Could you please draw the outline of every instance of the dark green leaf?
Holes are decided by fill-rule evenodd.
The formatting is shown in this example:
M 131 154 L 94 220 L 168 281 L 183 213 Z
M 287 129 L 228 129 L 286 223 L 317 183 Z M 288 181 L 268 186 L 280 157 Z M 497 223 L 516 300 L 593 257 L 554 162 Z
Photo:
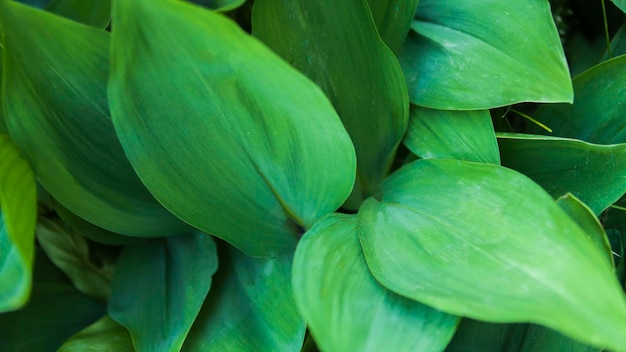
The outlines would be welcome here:
M 388 171 L 397 148 L 407 128 L 409 105 L 406 84 L 397 59 L 379 36 L 365 0 L 321 1 L 297 0 L 256 0 L 253 9 L 253 33 L 294 66 L 318 84 L 330 99 L 342 120 L 355 146 L 357 158 L 357 192 L 361 191 L 366 196 L 376 191 Z
M 135 350 L 133 346 L 130 334 L 123 326 L 117 323 L 107 315 L 72 337 L 59 348 L 58 352 L 134 352 Z
M 448 343 L 455 331 L 459 319 L 398 295 L 384 288 L 372 277 L 362 252 L 358 237 L 356 215 L 332 214 L 316 223 L 304 236 L 298 246 L 294 259 L 293 277 L 294 293 L 299 309 L 306 320 L 318 346 L 324 351 L 441 351 Z
M 613 3 L 623 11 L 626 12 L 626 0 L 611 0 Z
M 501 134 L 498 139 L 503 166 L 516 170 L 526 175 L 542 186 L 554 197 L 559 197 L 569 192 L 579 198 L 591 208 L 596 215 L 619 199 L 626 191 L 626 144 L 608 145 L 596 145 L 577 140 L 542 136 L 519 134 Z
M 192 0 L 191 2 L 202 5 L 220 12 L 225 12 L 233 10 L 239 7 L 244 4 L 247 0 Z
M 556 351 L 579 352 L 601 352 L 600 348 L 588 346 L 571 339 L 551 329 L 541 326 L 530 324 L 527 330 L 525 338 L 519 349 L 520 352 L 535 352 Z
M 414 32 L 410 34 L 399 57 L 408 82 L 411 103 L 431 108 L 471 110 L 492 108 L 526 101 L 539 102 L 572 102 L 573 96 L 570 76 L 558 33 L 552 18 L 549 3 L 545 1 L 506 1 L 494 0 L 472 1 L 440 0 L 420 0 L 415 19 L 411 27 Z
M 500 157 L 494 129 L 489 111 L 485 110 L 467 111 L 439 110 L 424 108 L 412 105 L 408 130 L 403 142 L 411 151 L 422 158 L 453 159 L 500 164 Z
M 609 57 L 608 52 L 605 52 L 604 56 L 602 57 L 602 61 L 605 61 L 611 58 L 626 54 L 626 24 L 621 26 L 614 36 L 611 41 L 611 57 Z
M 368 0 L 369 5 L 380 36 L 391 50 L 395 52 L 401 47 L 406 38 L 412 21 L 418 5 L 419 0 Z
M 277 258 L 266 259 L 250 258 L 234 248 L 225 245 L 220 252 L 220 268 L 215 278 L 215 282 L 190 333 L 182 351 L 221 351 L 225 352 L 236 351 L 299 351 L 303 343 L 305 331 L 305 322 L 298 314 L 292 295 L 291 282 L 292 255 L 284 255 Z
M 115 232 L 144 237 L 170 235 L 188 228 L 160 205 L 145 188 L 128 161 L 118 141 L 108 112 L 106 90 L 109 62 L 108 58 L 109 36 L 106 32 L 10 1 L 0 1 L 0 20 L 4 29 L 3 46 L 4 76 L 2 96 L 6 122 L 9 132 L 33 168 L 39 181 L 50 194 L 72 212 L 99 226 Z
M 113 1 L 112 73 L 109 90 L 113 121 L 126 152 L 138 173 L 151 191 L 169 209 L 184 220 L 206 232 L 226 240 L 250 255 L 269 256 L 293 250 L 303 227 L 308 227 L 321 216 L 338 208 L 348 196 L 354 182 L 355 164 L 354 149 L 332 106 L 315 85 L 223 16 L 184 2 L 167 0 Z
M 547 326 L 583 342 L 612 349 L 622 349 L 626 344 L 626 300 L 609 262 L 582 230 L 554 201 L 541 187 L 515 171 L 494 165 L 448 160 L 419 160 L 402 168 L 385 182 L 380 200 L 369 198 L 359 211 L 359 235 L 369 267 L 378 281 L 391 290 L 451 314 L 494 322 L 531 322 Z
M 107 27 L 110 21 L 111 0 L 53 0 L 46 6 L 46 10 L 81 23 L 103 29 Z
M 215 244 L 211 236 L 200 233 L 194 233 L 153 240 L 145 244 L 127 246 L 118 260 L 112 286 L 112 296 L 108 306 L 108 312 L 111 317 L 130 331 L 135 348 L 140 351 L 179 351 L 194 321 L 211 286 L 212 276 L 217 268 L 217 256 Z
M 516 351 L 524 340 L 524 336 L 529 324 L 500 324 L 490 323 L 463 318 L 452 340 L 445 350 L 445 352 L 491 352 Z
M 15 145 L 7 134 L 1 133 L 0 138 L 0 313 L 19 308 L 27 301 L 31 288 L 34 247 L 35 225 L 37 213 L 36 192 L 35 180 L 31 168 L 21 156 Z

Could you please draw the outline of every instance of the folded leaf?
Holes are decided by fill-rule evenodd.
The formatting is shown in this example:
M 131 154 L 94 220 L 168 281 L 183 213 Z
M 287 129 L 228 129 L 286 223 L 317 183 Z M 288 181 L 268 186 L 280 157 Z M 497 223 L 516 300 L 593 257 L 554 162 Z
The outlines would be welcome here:
M 369 198 L 359 211 L 359 234 L 366 259 L 374 277 L 390 290 L 449 313 L 492 322 L 531 322 L 547 326 L 582 342 L 611 349 L 622 350 L 626 344 L 626 300 L 609 262 L 582 230 L 554 201 L 547 193 L 529 179 L 512 170 L 493 165 L 449 160 L 419 160 L 402 168 L 386 181 L 379 199 Z
M 108 112 L 106 90 L 109 62 L 108 58 L 109 36 L 106 32 L 10 1 L 0 1 L 0 20 L 5 35 L 2 40 L 3 50 L 4 76 L 2 101 L 7 127 L 12 137 L 29 162 L 43 187 L 57 200 L 71 211 L 84 219 L 111 231 L 143 237 L 170 235 L 184 231 L 188 227 L 163 208 L 145 188 L 128 161 L 118 140 Z
M 29 296 L 31 288 L 35 235 L 35 224 L 37 215 L 36 188 L 33 172 L 28 164 L 22 157 L 10 138 L 7 134 L 1 132 L 0 137 L 0 312 L 16 309 L 24 305 Z
M 369 5 L 380 36 L 391 50 L 395 52 L 401 47 L 407 36 L 408 32 L 419 2 L 419 0 L 368 0 Z
M 485 0 L 473 1 L 439 0 L 421 0 L 411 27 L 414 33 L 410 34 L 399 56 L 400 62 L 407 78 L 411 103 L 431 108 L 467 110 L 485 109 L 522 102 L 572 102 L 573 94 L 569 72 L 559 36 L 547 1 L 526 0 L 516 1 Z
M 135 352 L 129 332 L 121 325 L 117 323 L 107 315 L 102 318 L 72 337 L 59 348 L 57 352 L 108 352 L 112 351 L 121 352 Z
M 339 214 L 332 214 L 317 222 L 304 236 L 298 246 L 294 260 L 293 276 L 294 294 L 300 312 L 306 320 L 318 346 L 324 351 L 442 351 L 453 336 L 459 319 L 398 295 L 382 287 L 372 276 L 367 266 L 358 238 L 356 216 Z
M 226 240 L 250 255 L 269 256 L 292 251 L 302 231 L 300 227 L 308 227 L 321 216 L 338 208 L 348 196 L 354 183 L 355 165 L 354 149 L 334 110 L 319 88 L 222 15 L 180 1 L 164 0 L 113 1 L 112 71 L 109 89 L 113 121 L 125 151 L 139 175 L 158 200 L 179 217 L 206 232 Z

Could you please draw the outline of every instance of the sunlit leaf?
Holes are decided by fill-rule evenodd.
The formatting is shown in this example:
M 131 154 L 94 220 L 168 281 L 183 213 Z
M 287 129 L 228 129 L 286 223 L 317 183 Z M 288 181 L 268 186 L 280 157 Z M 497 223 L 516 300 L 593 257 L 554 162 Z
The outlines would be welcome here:
M 620 350 L 626 345 L 626 300 L 609 262 L 582 230 L 554 201 L 540 186 L 513 170 L 493 165 L 450 160 L 419 160 L 402 168 L 386 181 L 379 199 L 369 198 L 359 211 L 359 234 L 367 262 L 374 276 L 388 289 L 449 313 L 492 322 L 531 322 L 544 325 L 585 343 Z
M 103 29 L 106 28 L 110 21 L 111 0 L 53 0 L 46 5 L 46 10 L 81 23 Z
M 324 351 L 440 351 L 446 346 L 454 333 L 459 318 L 438 311 L 396 294 L 382 287 L 372 276 L 367 266 L 358 238 L 356 215 L 333 214 L 319 221 L 305 235 L 299 244 L 294 259 L 293 279 L 294 293 L 300 311 L 306 320 L 318 346 Z
M 407 36 L 409 29 L 417 8 L 419 0 L 368 0 L 369 5 L 380 36 L 391 50 L 395 52 L 401 47 Z
M 135 352 L 129 332 L 121 325 L 117 323 L 107 315 L 97 321 L 85 329 L 73 336 L 58 349 L 58 352 L 131 352 Z

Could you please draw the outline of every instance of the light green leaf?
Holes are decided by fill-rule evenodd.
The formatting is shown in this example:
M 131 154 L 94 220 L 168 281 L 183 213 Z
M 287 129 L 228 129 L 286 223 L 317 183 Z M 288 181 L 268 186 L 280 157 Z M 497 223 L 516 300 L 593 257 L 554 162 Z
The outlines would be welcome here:
M 592 209 L 595 214 L 599 214 L 616 201 L 626 192 L 626 144 L 606 145 L 596 145 L 577 140 L 542 136 L 519 134 L 501 134 L 498 138 L 503 166 L 519 171 L 532 179 L 547 190 L 554 198 L 559 197 L 569 192 L 579 198 Z
M 219 248 L 220 268 L 216 274 L 215 281 L 198 317 L 183 347 L 183 351 L 215 351 L 219 352 L 242 351 L 300 351 L 305 333 L 305 322 L 298 314 L 292 293 L 291 282 L 292 254 L 266 259 L 252 258 L 229 246 Z
M 46 5 L 46 10 L 56 14 L 84 24 L 103 29 L 107 27 L 110 21 L 111 0 L 53 0 Z
M 28 164 L 22 157 L 10 138 L 7 134 L 1 133 L 0 138 L 0 313 L 19 308 L 28 300 L 31 288 L 35 235 L 35 224 L 37 215 L 36 188 L 33 172 Z
M 4 78 L 2 92 L 2 101 L 7 127 L 12 137 L 29 162 L 43 187 L 57 200 L 75 214 L 99 226 L 115 232 L 144 237 L 169 235 L 182 232 L 188 227 L 161 206 L 142 184 L 127 159 L 118 141 L 108 112 L 106 90 L 109 62 L 108 58 L 109 36 L 106 32 L 10 1 L 0 1 L 0 19 L 4 31 L 3 44 Z
M 72 337 L 59 348 L 58 352 L 131 352 L 135 351 L 128 331 L 121 325 L 117 323 L 107 315 Z
M 431 108 L 467 110 L 485 109 L 522 102 L 572 102 L 573 94 L 568 68 L 558 33 L 552 18 L 548 1 L 525 0 L 521 1 L 482 0 L 476 1 L 433 0 L 420 0 L 412 30 L 399 57 L 408 82 L 411 103 Z
M 516 171 L 493 165 L 450 160 L 419 160 L 402 168 L 386 181 L 379 199 L 369 198 L 359 211 L 359 234 L 366 259 L 375 278 L 390 290 L 451 314 L 494 322 L 532 322 L 552 328 L 582 342 L 620 351 L 626 346 L 626 300 L 609 262 L 582 230 L 554 201 L 542 188 Z
M 184 2 L 167 0 L 113 1 L 112 73 L 109 89 L 114 124 L 127 154 L 144 183 L 166 207 L 184 220 L 206 232 L 226 240 L 250 255 L 269 256 L 293 250 L 302 230 L 298 227 L 308 227 L 321 216 L 338 208 L 348 196 L 354 183 L 355 163 L 354 150 L 347 135 L 331 105 L 315 85 L 223 16 Z
M 200 233 L 193 233 L 155 240 L 141 245 L 127 246 L 119 258 L 112 284 L 112 296 L 108 306 L 108 311 L 111 318 L 127 328 L 131 334 L 134 346 L 139 351 L 177 351 L 181 348 L 211 286 L 212 276 L 217 268 L 217 256 L 215 244 L 211 236 Z
M 615 5 L 623 11 L 626 12 L 626 0 L 611 0 Z
M 418 6 L 419 0 L 368 0 L 370 9 L 379 34 L 386 44 L 392 51 L 397 52 L 402 45 L 406 38 L 412 21 Z
M 490 114 L 488 110 L 465 111 L 439 110 L 425 108 L 412 105 L 408 130 L 403 141 L 409 150 L 422 158 L 453 159 L 500 164 L 500 157 L 493 125 Z
M 459 319 L 398 295 L 382 287 L 372 276 L 367 266 L 358 238 L 356 215 L 332 214 L 317 222 L 304 236 L 299 244 L 294 258 L 293 277 L 294 294 L 299 310 L 306 320 L 318 346 L 324 351 L 442 351 L 453 336 Z
M 388 172 L 396 150 L 407 128 L 409 103 L 406 85 L 400 66 L 396 58 L 379 36 L 365 0 L 321 1 L 297 0 L 258 0 L 254 4 L 252 22 L 253 33 L 291 64 L 318 84 L 330 99 L 352 139 L 357 154 L 357 185 L 355 189 L 357 199 L 375 192 Z
M 604 62 L 593 67 L 574 78 L 573 82 L 576 99 L 573 105 L 543 105 L 533 116 L 553 129 L 553 134 L 557 136 L 579 139 L 592 143 L 603 144 L 626 143 L 626 104 L 621 103 L 626 93 L 626 85 L 622 84 L 626 81 L 626 55 L 622 55 Z M 542 133 L 535 128 L 531 128 L 531 132 Z

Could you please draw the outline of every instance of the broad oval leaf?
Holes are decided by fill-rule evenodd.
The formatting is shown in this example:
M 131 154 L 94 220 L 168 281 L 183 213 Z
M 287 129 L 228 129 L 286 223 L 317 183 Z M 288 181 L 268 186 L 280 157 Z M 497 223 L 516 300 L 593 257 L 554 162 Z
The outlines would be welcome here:
M 297 0 L 259 0 L 254 3 L 252 20 L 253 34 L 259 38 L 291 64 L 319 85 L 331 101 L 354 143 L 357 159 L 357 185 L 354 192 L 362 193 L 353 195 L 358 203 L 365 197 L 375 192 L 388 172 L 396 150 L 407 128 L 409 103 L 406 84 L 398 61 L 379 36 L 365 0 L 321 1 Z
M 199 311 L 212 283 L 212 276 L 217 269 L 217 256 L 215 243 L 210 235 L 199 233 L 184 234 L 163 239 L 156 239 L 144 244 L 127 246 L 119 258 L 112 284 L 112 296 L 107 307 L 110 317 L 129 330 L 135 347 L 138 351 L 179 351 Z
M 29 296 L 31 288 L 35 235 L 35 225 L 37 214 L 36 185 L 33 173 L 29 165 L 22 157 L 13 142 L 7 134 L 0 132 L 0 312 L 16 309 L 25 304 Z
M 219 352 L 242 351 L 300 351 L 305 333 L 305 321 L 299 316 L 294 300 L 291 287 L 291 273 L 293 258 L 292 254 L 283 255 L 276 258 L 251 258 L 231 246 L 224 245 L 219 252 L 220 266 L 211 289 L 183 347 L 183 351 L 215 351 Z
M 97 225 L 112 231 L 141 237 L 160 236 L 183 232 L 188 227 L 161 206 L 143 185 L 128 161 L 118 140 L 108 112 L 106 90 L 109 62 L 108 58 L 109 36 L 106 32 L 74 22 L 52 14 L 10 1 L 0 1 L 0 19 L 4 33 L 2 44 L 4 70 L 2 97 L 6 123 L 10 134 L 33 168 L 39 181 L 50 194 L 72 212 Z
M 379 34 L 386 44 L 392 51 L 397 52 L 400 48 L 405 40 L 409 31 L 414 15 L 418 6 L 419 0 L 367 0 Z
M 369 198 L 359 211 L 359 234 L 368 265 L 376 279 L 393 291 L 449 313 L 492 322 L 531 322 L 547 326 L 585 343 L 620 350 L 626 345 L 626 300 L 610 264 L 583 231 L 554 201 L 544 190 L 526 177 L 512 170 L 493 165 L 449 160 L 419 160 L 402 168 L 385 182 L 380 200 Z
M 300 312 L 306 320 L 318 346 L 324 351 L 442 351 L 454 334 L 459 319 L 394 293 L 381 286 L 370 273 L 363 255 L 357 232 L 357 217 L 352 215 L 331 214 L 316 223 L 304 236 L 299 244 L 294 258 L 293 275 L 294 296 Z
M 503 165 L 525 174 L 547 190 L 553 197 L 557 198 L 569 192 L 579 198 L 592 209 L 596 216 L 620 198 L 626 191 L 626 144 L 606 145 L 598 145 L 572 139 L 520 134 L 501 134 L 498 139 Z
M 413 153 L 425 159 L 435 158 L 440 159 L 454 159 L 490 163 L 500 165 L 500 157 L 496 137 L 489 110 L 463 111 L 429 109 L 412 105 L 408 130 L 403 142 Z
M 411 33 L 398 57 L 407 78 L 411 103 L 427 107 L 441 109 L 473 110 L 485 109 L 522 102 L 573 102 L 573 92 L 568 68 L 557 30 L 552 18 L 548 1 L 527 0 L 515 1 L 485 0 L 464 1 L 448 0 L 420 0 Z
M 163 0 L 113 1 L 112 70 L 109 89 L 113 120 L 120 139 L 131 162 L 146 185 L 165 206 L 182 219 L 204 231 L 226 240 L 250 255 L 269 256 L 293 250 L 303 227 L 310 227 L 315 220 L 339 207 L 349 194 L 354 183 L 355 165 L 354 149 L 346 132 L 329 102 L 315 85 L 222 15 L 179 1 Z
M 109 352 L 113 351 L 118 352 L 135 352 L 130 334 L 126 328 L 116 322 L 107 315 L 73 336 L 62 345 L 57 352 Z

